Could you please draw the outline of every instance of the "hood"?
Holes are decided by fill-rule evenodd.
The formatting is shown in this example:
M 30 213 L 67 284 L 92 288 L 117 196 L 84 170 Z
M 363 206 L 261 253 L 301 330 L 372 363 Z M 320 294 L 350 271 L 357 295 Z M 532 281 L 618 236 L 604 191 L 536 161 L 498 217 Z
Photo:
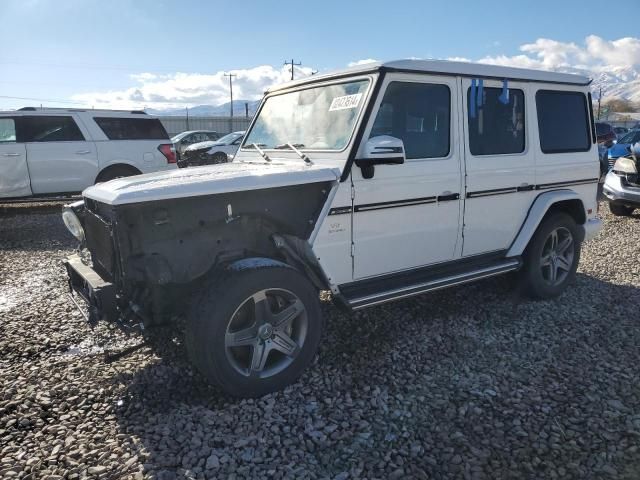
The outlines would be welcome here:
M 222 146 L 226 144 L 222 143 L 221 143 L 217 141 L 203 141 L 205 142 L 201 142 L 193 144 L 184 149 L 185 152 L 198 150 L 212 148 L 210 147 L 217 146 Z
M 108 182 L 98 184 L 88 188 L 83 192 L 83 196 L 103 203 L 114 205 L 127 204 L 240 191 L 246 191 L 328 181 L 337 181 L 340 176 L 340 169 L 318 165 L 307 166 L 301 162 L 282 162 L 274 161 L 270 163 L 235 162 L 199 167 L 170 170 L 115 179 Z
M 624 143 L 617 143 L 608 149 L 608 156 L 611 158 L 618 158 L 618 157 L 627 155 L 629 152 L 629 148 L 630 144 Z

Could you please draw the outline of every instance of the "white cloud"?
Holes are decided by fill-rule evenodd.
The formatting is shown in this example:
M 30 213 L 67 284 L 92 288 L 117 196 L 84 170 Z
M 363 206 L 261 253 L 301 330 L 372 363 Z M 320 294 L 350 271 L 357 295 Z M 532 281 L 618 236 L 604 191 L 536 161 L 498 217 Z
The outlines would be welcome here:
M 122 90 L 80 93 L 72 96 L 73 100 L 98 108 L 139 108 L 146 107 L 163 109 L 204 104 L 218 105 L 229 101 L 229 81 L 222 70 L 212 74 L 190 73 L 176 73 L 159 75 L 147 72 L 131 75 L 131 79 L 139 85 Z M 252 100 L 260 98 L 269 86 L 290 80 L 291 67 L 285 66 L 278 68 L 268 65 L 264 65 L 248 69 L 239 69 L 226 72 L 237 75 L 233 78 L 233 91 L 235 99 Z M 295 77 L 300 78 L 311 74 L 312 68 L 295 66 Z
M 370 63 L 374 63 L 378 61 L 378 60 L 373 59 L 369 58 L 368 59 L 364 59 L 351 62 L 348 63 L 349 68 L 350 67 L 367 64 Z

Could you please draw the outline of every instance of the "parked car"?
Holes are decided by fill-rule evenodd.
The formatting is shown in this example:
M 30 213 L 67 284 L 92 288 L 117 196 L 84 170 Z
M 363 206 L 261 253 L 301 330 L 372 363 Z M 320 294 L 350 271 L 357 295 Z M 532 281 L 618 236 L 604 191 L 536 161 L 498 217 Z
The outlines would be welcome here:
M 613 146 L 607 149 L 607 162 L 608 168 L 607 172 L 613 168 L 615 162 L 618 158 L 629 154 L 629 148 L 634 144 L 640 141 L 640 130 L 633 130 L 620 138 Z
M 91 323 L 103 319 L 131 328 L 141 322 L 148 325 L 183 313 L 186 327 L 185 346 L 191 360 L 210 382 L 237 396 L 258 396 L 284 387 L 296 379 L 313 360 L 321 338 L 322 324 L 319 291 L 330 291 L 332 300 L 348 312 L 514 271 L 524 293 L 534 298 L 549 299 L 562 294 L 575 277 L 582 243 L 593 237 L 602 224 L 596 215 L 598 171 L 597 146 L 588 109 L 589 78 L 575 75 L 460 62 L 405 60 L 361 65 L 338 73 L 311 76 L 268 90 L 233 162 L 206 169 L 184 169 L 97 185 L 83 192 L 84 200 L 65 209 L 70 231 L 81 241 L 87 255 L 73 254 L 66 262 L 70 285 L 88 304 Z
M 620 157 L 616 160 L 612 169 L 607 176 L 603 188 L 603 193 L 608 200 L 610 211 L 617 216 L 630 216 L 636 208 L 640 208 L 640 141 L 631 147 L 632 151 L 627 151 L 626 155 Z
M 596 122 L 595 125 L 596 129 L 597 141 L 599 143 L 603 143 L 607 147 L 611 147 L 617 139 L 617 137 L 611 125 L 607 123 L 600 122 Z
M 80 192 L 89 186 L 116 178 L 176 168 L 176 157 L 174 148 L 164 128 L 158 119 L 139 112 L 105 110 L 47 109 L 24 108 L 18 111 L 0 112 L 0 198 L 20 198 L 34 196 L 46 196 Z
M 618 126 L 617 127 L 613 127 L 614 132 L 618 138 L 619 138 L 624 135 L 630 131 L 630 129 L 626 127 L 622 127 Z
M 187 147 L 194 144 L 207 141 L 216 141 L 221 137 L 216 131 L 202 130 L 194 130 L 192 131 L 186 131 L 178 134 L 171 138 L 171 142 L 175 145 L 176 151 L 180 156 Z
M 239 131 L 228 134 L 216 141 L 208 141 L 194 144 L 186 148 L 180 157 L 178 164 L 180 168 L 191 166 L 207 165 L 225 163 L 232 159 L 240 144 L 244 135 L 245 131 Z

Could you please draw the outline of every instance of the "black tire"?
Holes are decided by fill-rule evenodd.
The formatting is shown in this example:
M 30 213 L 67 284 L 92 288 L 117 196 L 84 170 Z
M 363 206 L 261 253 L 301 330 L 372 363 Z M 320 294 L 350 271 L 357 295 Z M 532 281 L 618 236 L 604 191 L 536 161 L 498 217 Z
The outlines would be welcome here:
M 529 243 L 523 256 L 524 265 L 520 273 L 522 293 L 534 299 L 547 299 L 559 296 L 574 280 L 580 257 L 582 237 L 574 219 L 569 214 L 558 212 L 549 215 L 542 221 Z M 558 261 L 560 254 L 551 255 L 551 237 L 553 232 L 556 232 L 556 237 L 563 235 L 562 243 L 570 234 L 571 238 L 571 245 L 565 250 L 567 255 L 562 257 L 562 262 Z M 556 271 L 554 280 L 552 280 L 552 270 Z M 559 263 L 562 263 L 562 267 L 558 267 Z M 557 246 L 562 242 L 557 241 Z M 571 260 L 567 260 L 570 256 Z
M 274 266 L 259 268 L 251 268 L 210 277 L 200 291 L 195 295 L 188 313 L 185 337 L 187 352 L 192 362 L 208 381 L 229 394 L 240 397 L 257 397 L 283 388 L 296 380 L 313 360 L 320 341 L 322 329 L 322 319 L 319 302 L 319 293 L 306 277 L 294 269 L 286 266 Z M 285 355 L 274 348 L 267 350 L 265 370 L 259 372 L 253 369 L 255 351 L 258 347 L 245 345 L 228 349 L 226 338 L 238 332 L 230 332 L 229 327 L 241 313 L 255 310 L 247 303 L 256 293 L 266 290 L 286 291 L 299 299 L 304 308 L 305 322 L 304 339 L 298 342 L 295 355 Z M 266 376 L 269 357 L 274 362 L 281 361 L 285 365 L 282 370 L 269 366 L 276 373 Z M 272 341 L 259 336 L 255 339 L 263 345 Z M 240 360 L 247 361 L 247 370 L 239 369 Z M 243 328 L 254 328 L 250 319 Z M 237 348 L 244 357 L 235 358 Z M 252 300 L 254 306 L 259 303 Z M 269 296 L 269 303 L 274 297 Z M 290 338 L 296 337 L 290 333 Z
M 96 179 L 96 183 L 106 182 L 114 179 L 119 178 L 131 176 L 142 173 L 133 167 L 125 165 L 116 165 L 114 166 L 108 167 L 100 173 Z
M 612 214 L 616 216 L 629 216 L 633 213 L 634 209 L 635 208 L 619 204 L 613 203 L 609 203 L 609 208 Z

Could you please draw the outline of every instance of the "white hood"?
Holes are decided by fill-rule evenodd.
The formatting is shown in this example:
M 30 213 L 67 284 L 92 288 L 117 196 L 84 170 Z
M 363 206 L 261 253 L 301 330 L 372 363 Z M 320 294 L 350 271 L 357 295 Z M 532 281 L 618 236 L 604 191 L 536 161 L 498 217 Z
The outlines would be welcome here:
M 269 163 L 258 163 L 238 162 L 158 172 L 117 179 L 90 187 L 83 192 L 83 196 L 104 203 L 115 205 L 233 192 L 253 190 L 327 181 L 337 181 L 340 176 L 340 169 L 317 165 L 310 166 L 300 162 L 275 162 Z

